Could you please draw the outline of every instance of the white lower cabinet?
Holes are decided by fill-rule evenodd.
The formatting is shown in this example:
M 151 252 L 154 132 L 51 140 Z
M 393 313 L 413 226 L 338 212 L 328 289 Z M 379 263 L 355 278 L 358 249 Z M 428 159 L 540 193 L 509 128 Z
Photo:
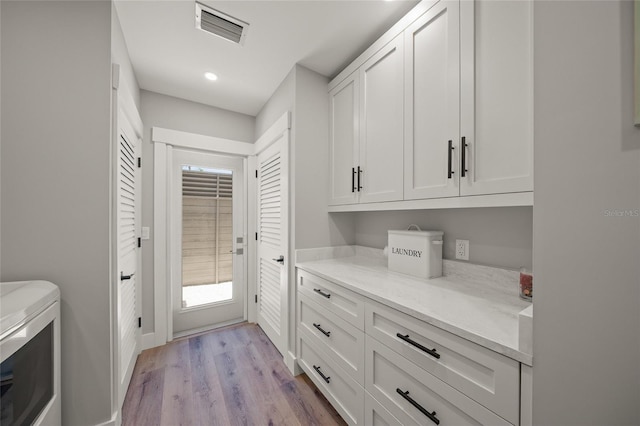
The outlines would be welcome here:
M 364 425 L 364 388 L 333 361 L 323 350 L 315 346 L 305 335 L 300 335 L 298 340 L 299 344 L 298 351 L 298 361 L 301 367 L 340 414 L 345 421 L 351 425 Z
M 303 294 L 299 294 L 298 307 L 298 331 L 318 346 L 324 349 L 332 360 L 360 384 L 364 384 L 364 333 L 360 330 L 322 308 Z
M 365 392 L 365 424 L 369 426 L 403 426 L 394 416 L 366 391 Z
M 482 424 L 487 425 L 509 425 L 510 423 L 461 393 L 371 337 L 366 336 L 365 375 L 365 386 L 367 391 L 404 425 L 423 425 L 427 424 L 460 425 Z
M 519 412 L 519 397 L 520 363 L 389 307 L 370 300 L 365 306 L 365 327 L 366 333 L 431 374 L 514 424 L 518 424 Z
M 427 425 L 431 424 L 454 425 L 517 425 L 528 422 L 520 419 L 520 363 L 343 287 L 313 274 L 297 270 L 298 293 L 297 316 L 297 354 L 299 364 L 347 423 L 354 425 Z

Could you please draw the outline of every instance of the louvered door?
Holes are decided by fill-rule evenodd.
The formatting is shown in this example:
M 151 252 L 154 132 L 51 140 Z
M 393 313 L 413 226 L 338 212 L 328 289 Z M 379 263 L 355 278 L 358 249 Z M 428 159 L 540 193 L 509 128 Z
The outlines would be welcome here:
M 258 155 L 258 256 L 258 323 L 281 353 L 285 354 L 286 342 L 288 277 L 287 273 L 288 257 L 288 189 L 286 151 L 287 131 L 268 148 Z
M 127 119 L 122 116 L 117 144 L 117 250 L 118 274 L 116 278 L 118 288 L 117 295 L 119 358 L 118 381 L 121 399 L 125 396 L 138 351 L 139 331 L 137 316 L 138 270 L 138 217 L 140 197 L 140 187 L 138 161 L 138 148 L 137 137 L 126 121 L 122 122 Z

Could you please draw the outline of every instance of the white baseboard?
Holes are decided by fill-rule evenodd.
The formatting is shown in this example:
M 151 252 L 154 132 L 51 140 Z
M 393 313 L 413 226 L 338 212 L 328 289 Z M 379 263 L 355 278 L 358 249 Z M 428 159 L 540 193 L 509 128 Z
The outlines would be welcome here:
M 121 420 L 120 415 L 121 415 L 120 411 L 117 411 L 113 413 L 111 419 L 105 422 L 97 424 L 96 426 L 118 426 L 121 424 Z
M 295 376 L 299 375 L 304 372 L 300 367 L 297 362 L 297 358 L 295 356 L 292 352 L 288 351 L 285 356 L 284 359 L 285 364 L 291 373 Z
M 152 333 L 148 333 L 142 334 L 141 339 L 141 350 L 144 350 L 152 348 L 158 346 L 156 342 L 156 337 L 155 332 L 150 332 Z

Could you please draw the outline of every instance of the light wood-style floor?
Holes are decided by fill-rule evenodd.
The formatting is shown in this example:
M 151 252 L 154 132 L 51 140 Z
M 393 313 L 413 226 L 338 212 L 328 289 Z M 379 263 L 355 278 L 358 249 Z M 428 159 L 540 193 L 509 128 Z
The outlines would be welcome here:
M 346 424 L 305 374 L 293 377 L 285 366 L 279 353 L 261 329 L 255 324 L 245 323 L 178 340 L 163 346 L 143 351 L 138 358 L 123 406 L 123 426 L 164 425 L 168 426 L 191 425 L 342 425 Z

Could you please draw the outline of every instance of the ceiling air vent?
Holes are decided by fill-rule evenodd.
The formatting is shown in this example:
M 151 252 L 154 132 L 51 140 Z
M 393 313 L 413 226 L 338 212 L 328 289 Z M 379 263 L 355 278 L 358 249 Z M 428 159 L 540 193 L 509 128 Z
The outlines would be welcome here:
M 249 24 L 204 5 L 196 2 L 196 28 L 197 28 L 238 44 L 243 45 L 248 31 Z

